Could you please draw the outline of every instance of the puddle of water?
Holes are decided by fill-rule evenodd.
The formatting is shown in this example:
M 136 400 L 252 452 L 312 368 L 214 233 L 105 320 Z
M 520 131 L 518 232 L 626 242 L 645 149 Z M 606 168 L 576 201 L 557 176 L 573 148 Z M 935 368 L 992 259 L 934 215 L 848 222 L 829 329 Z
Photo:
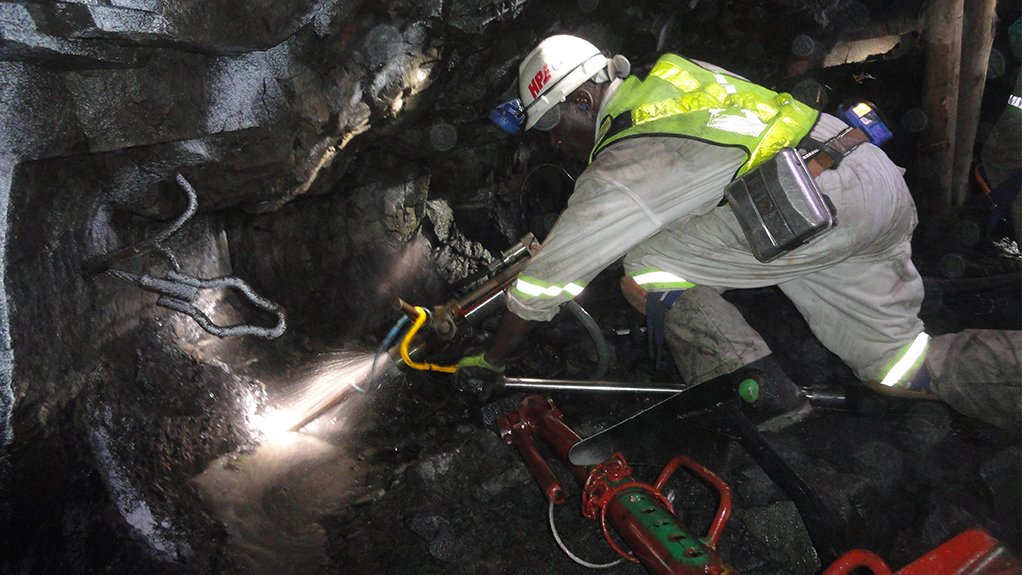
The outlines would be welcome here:
M 364 416 L 370 399 L 350 389 L 351 384 L 363 385 L 368 377 L 372 359 L 372 352 L 337 352 L 322 356 L 272 402 L 277 409 L 260 414 L 250 414 L 249 421 L 263 433 L 264 442 L 252 453 L 227 455 L 214 462 L 193 480 L 215 517 L 224 523 L 229 534 L 228 551 L 244 573 L 320 574 L 327 563 L 325 532 L 318 523 L 320 517 L 349 503 L 361 471 L 346 441 L 355 418 Z M 340 397 L 343 401 L 297 433 L 286 430 L 311 410 Z

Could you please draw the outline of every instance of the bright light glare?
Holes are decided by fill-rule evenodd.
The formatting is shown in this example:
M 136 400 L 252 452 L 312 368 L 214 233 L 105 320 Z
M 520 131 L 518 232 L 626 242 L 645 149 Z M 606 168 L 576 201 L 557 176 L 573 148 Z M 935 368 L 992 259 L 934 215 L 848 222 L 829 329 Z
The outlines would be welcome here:
M 404 104 L 404 98 L 402 94 L 400 94 L 391 102 L 391 110 L 392 114 L 396 116 L 398 114 L 403 110 Z
M 253 403 L 250 407 L 248 420 L 253 431 L 268 441 L 280 441 L 296 435 L 289 430 L 311 414 L 322 415 L 338 404 L 348 394 L 357 392 L 350 388 L 356 385 L 365 390 L 373 363 L 373 352 L 340 351 L 319 356 L 307 370 L 301 380 L 291 384 L 291 391 L 273 402 L 275 408 L 256 413 L 257 406 Z M 388 363 L 387 358 L 380 358 L 377 367 L 377 377 L 381 377 Z
M 256 414 L 252 414 L 249 419 L 250 424 L 254 430 L 262 436 L 265 441 L 270 441 L 275 442 L 286 441 L 295 435 L 288 430 L 295 422 L 297 418 L 290 410 L 277 409 L 268 413 Z

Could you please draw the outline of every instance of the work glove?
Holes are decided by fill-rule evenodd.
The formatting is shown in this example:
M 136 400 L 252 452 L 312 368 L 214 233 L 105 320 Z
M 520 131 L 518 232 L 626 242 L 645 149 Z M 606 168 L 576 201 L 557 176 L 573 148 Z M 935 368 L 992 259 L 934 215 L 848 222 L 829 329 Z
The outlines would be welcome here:
M 475 355 L 467 356 L 458 361 L 454 375 L 455 387 L 460 391 L 468 394 L 480 402 L 488 400 L 494 390 L 498 385 L 505 371 L 505 366 L 496 367 L 485 359 L 485 352 Z

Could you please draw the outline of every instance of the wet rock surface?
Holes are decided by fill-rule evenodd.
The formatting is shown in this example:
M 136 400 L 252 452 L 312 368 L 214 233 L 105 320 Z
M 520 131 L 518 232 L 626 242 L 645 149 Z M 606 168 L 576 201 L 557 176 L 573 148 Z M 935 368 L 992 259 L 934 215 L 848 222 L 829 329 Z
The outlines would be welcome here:
M 381 388 L 362 396 L 349 388 L 367 379 L 373 352 L 394 319 L 393 299 L 437 305 L 527 231 L 543 238 L 568 196 L 579 167 L 555 157 L 543 139 L 511 139 L 484 120 L 489 107 L 512 94 L 518 60 L 545 34 L 570 31 L 630 57 L 638 73 L 664 48 L 713 62 L 826 109 L 855 94 L 889 111 L 898 136 L 888 150 L 913 178 L 929 167 L 914 145 L 926 118 L 918 108 L 922 56 L 915 21 L 921 2 L 704 0 L 662 3 L 609 0 L 218 2 L 143 0 L 69 0 L 0 2 L 0 265 L 0 573 L 582 573 L 557 547 L 546 526 L 547 506 L 525 465 L 494 431 L 494 421 L 522 398 L 512 395 L 481 406 L 455 395 L 442 377 L 377 373 Z M 822 496 L 849 546 L 867 546 L 900 566 L 967 526 L 982 525 L 1018 550 L 1020 452 L 1017 435 L 973 422 L 939 404 L 904 405 L 867 397 L 851 411 L 821 410 L 767 440 Z M 649 430 L 621 445 L 640 478 L 650 481 L 671 454 L 688 453 L 719 473 L 736 490 L 735 513 L 721 541 L 721 552 L 745 573 L 813 573 L 820 564 L 794 503 L 741 448 L 722 438 L 652 421 Z M 1019 328 L 1018 258 L 1006 258 L 982 236 L 986 208 L 974 200 L 947 222 L 924 222 L 917 236 L 917 265 L 928 280 L 924 319 L 933 334 L 970 327 Z M 144 243 L 181 214 L 186 201 L 173 179 L 180 172 L 198 192 L 198 214 L 157 249 L 117 262 L 117 270 L 163 278 L 172 270 L 200 279 L 235 275 L 287 310 L 289 331 L 279 340 L 215 339 L 186 317 L 156 305 L 157 296 L 105 273 L 86 273 L 87 261 L 117 248 Z M 763 333 L 793 378 L 808 385 L 856 385 L 845 367 L 810 336 L 800 318 L 775 289 L 729 295 Z M 610 379 L 671 382 L 673 367 L 649 362 L 641 320 L 623 304 L 612 269 L 588 288 L 583 302 L 613 345 Z M 523 376 L 583 378 L 592 372 L 597 350 L 577 323 L 564 313 L 514 359 L 512 370 Z M 555 396 L 571 425 L 584 437 L 651 405 L 655 398 Z M 565 545 L 594 563 L 614 560 L 595 527 L 577 513 L 578 491 L 564 465 L 554 464 L 570 502 L 554 512 Z M 897 48 L 868 62 L 823 68 L 838 43 L 865 34 L 882 23 L 904 37 Z M 706 486 L 681 472 L 666 491 L 697 534 L 707 528 L 716 499 Z M 209 290 L 195 304 L 218 325 L 273 322 L 234 292 Z M 280 434 L 280 419 L 347 390 L 346 400 L 298 434 Z M 1012 81 L 1006 52 L 995 50 L 988 90 L 997 96 Z M 625 563 L 614 572 L 643 572 Z

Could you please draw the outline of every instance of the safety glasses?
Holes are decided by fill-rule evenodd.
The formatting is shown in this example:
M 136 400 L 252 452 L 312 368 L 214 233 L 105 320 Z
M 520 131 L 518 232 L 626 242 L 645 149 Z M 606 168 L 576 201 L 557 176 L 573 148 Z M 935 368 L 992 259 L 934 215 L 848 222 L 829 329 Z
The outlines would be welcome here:
M 541 131 L 549 131 L 555 128 L 561 118 L 561 105 L 559 104 L 554 106 L 543 115 L 539 119 L 533 127 L 535 129 Z

